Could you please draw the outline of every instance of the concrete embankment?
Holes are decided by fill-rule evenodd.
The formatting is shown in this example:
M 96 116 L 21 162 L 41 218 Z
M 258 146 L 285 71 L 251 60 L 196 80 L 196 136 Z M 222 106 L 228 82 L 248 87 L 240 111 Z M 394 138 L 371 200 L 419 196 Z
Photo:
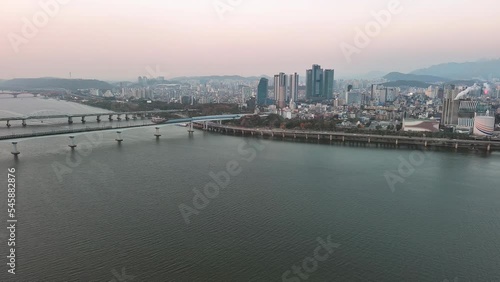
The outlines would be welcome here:
M 223 134 L 228 134 L 238 136 L 252 136 L 258 138 L 285 140 L 291 140 L 320 143 L 340 143 L 358 146 L 370 146 L 420 149 L 431 148 L 447 148 L 461 150 L 488 151 L 500 151 L 500 141 L 486 140 L 460 140 L 441 138 L 432 138 L 384 135 L 364 134 L 358 134 L 338 132 L 303 131 L 299 130 L 266 129 L 248 128 L 230 126 L 214 123 L 196 123 L 193 127 L 203 130 Z

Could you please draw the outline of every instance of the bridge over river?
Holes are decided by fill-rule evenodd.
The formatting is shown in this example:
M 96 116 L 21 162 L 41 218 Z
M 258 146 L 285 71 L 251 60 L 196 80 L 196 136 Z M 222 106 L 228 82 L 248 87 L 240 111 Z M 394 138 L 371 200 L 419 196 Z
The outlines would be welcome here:
M 160 114 L 165 113 L 174 113 L 191 112 L 195 112 L 198 110 L 157 110 L 153 111 L 144 111 L 122 112 L 111 112 L 76 114 L 70 114 L 48 115 L 17 116 L 11 117 L 6 117 L 0 118 L 0 121 L 6 121 L 7 127 L 11 127 L 11 121 L 22 121 L 22 126 L 25 127 L 27 126 L 26 120 L 38 120 L 68 118 L 68 124 L 72 124 L 74 118 L 80 118 L 82 123 L 85 123 L 87 117 L 96 117 L 97 122 L 100 122 L 102 116 L 107 116 L 109 121 L 113 120 L 116 115 L 116 120 L 122 120 L 122 116 L 127 121 L 131 119 L 143 118 Z
M 69 148 L 75 149 L 74 139 L 75 135 L 98 131 L 116 131 L 117 135 L 116 141 L 120 143 L 124 140 L 122 137 L 122 131 L 124 130 L 142 127 L 150 127 L 154 126 L 156 130 L 154 135 L 157 139 L 161 136 L 160 132 L 160 128 L 167 125 L 173 124 L 188 123 L 189 125 L 188 130 L 189 134 L 193 134 L 193 123 L 196 122 L 204 127 L 207 127 L 209 121 L 218 121 L 238 119 L 246 115 L 247 114 L 234 114 L 230 115 L 221 115 L 205 116 L 174 119 L 168 120 L 160 124 L 150 123 L 152 124 L 132 125 L 122 126 L 90 127 L 75 129 L 56 130 L 41 132 L 37 132 L 0 136 L 0 141 L 12 141 L 13 149 L 11 153 L 16 156 L 20 154 L 17 145 L 24 140 L 36 138 L 44 138 L 52 136 L 68 136 L 70 140 Z M 160 111 L 154 111 L 154 113 L 158 113 Z M 113 113 L 114 116 L 119 113 Z M 142 113 L 140 112 L 132 112 L 135 113 Z

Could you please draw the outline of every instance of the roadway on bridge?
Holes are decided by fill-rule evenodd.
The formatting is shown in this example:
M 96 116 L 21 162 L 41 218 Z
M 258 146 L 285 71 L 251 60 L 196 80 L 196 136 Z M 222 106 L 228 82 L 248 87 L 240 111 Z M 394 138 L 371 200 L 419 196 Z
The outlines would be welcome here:
M 192 110 L 157 110 L 155 111 L 142 111 L 120 112 L 112 112 L 90 113 L 70 114 L 48 115 L 23 115 L 8 117 L 4 117 L 0 118 L 0 122 L 1 121 L 29 120 L 38 119 L 36 120 L 47 119 L 73 118 L 90 117 L 96 117 L 100 116 L 104 117 L 109 116 L 116 117 L 120 116 L 122 118 L 129 116 L 131 119 L 135 114 L 135 116 L 140 115 L 144 115 L 148 116 L 169 113 L 195 112 Z

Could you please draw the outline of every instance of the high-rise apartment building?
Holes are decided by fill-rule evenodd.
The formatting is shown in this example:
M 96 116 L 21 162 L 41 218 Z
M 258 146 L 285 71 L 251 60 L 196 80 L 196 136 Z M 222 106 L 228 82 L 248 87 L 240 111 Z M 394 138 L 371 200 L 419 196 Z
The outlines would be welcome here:
M 274 89 L 273 94 L 274 94 L 273 98 L 276 102 L 279 92 L 279 85 L 280 75 L 278 74 L 279 75 L 274 75 L 274 81 L 273 85 Z
M 393 102 L 399 94 L 399 89 L 394 87 L 386 87 L 382 85 L 373 84 L 371 90 L 371 99 L 374 103 L 376 105 L 383 105 L 389 102 Z
M 443 112 L 441 122 L 441 124 L 446 125 L 458 125 L 458 113 L 460 104 L 460 100 L 455 100 L 459 92 L 454 85 L 448 85 L 444 90 L 443 108 Z
M 285 102 L 287 90 L 287 77 L 284 73 L 280 73 L 280 74 L 274 76 L 274 97 L 276 102 L 276 106 L 280 108 L 285 108 Z

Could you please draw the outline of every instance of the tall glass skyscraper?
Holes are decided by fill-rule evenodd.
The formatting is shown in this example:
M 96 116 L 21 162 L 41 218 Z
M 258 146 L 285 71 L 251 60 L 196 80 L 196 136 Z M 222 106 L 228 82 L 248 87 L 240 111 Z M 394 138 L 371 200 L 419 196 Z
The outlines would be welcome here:
M 290 75 L 290 97 L 286 100 L 293 100 L 295 103 L 298 99 L 298 91 L 299 75 L 296 73 Z
M 333 98 L 334 84 L 334 70 L 332 69 L 326 69 L 324 72 L 324 93 L 323 97 L 327 99 L 331 99 Z
M 319 100 L 332 99 L 333 95 L 334 83 L 334 70 L 332 69 L 323 70 L 320 65 L 313 65 L 312 68 L 306 71 L 307 76 L 306 79 L 306 95 L 307 99 L 312 100 Z
M 257 94 L 257 104 L 260 106 L 265 105 L 268 97 L 268 88 L 269 80 L 265 78 L 261 78 L 259 82 Z
M 312 78 L 312 69 L 308 69 L 310 70 L 306 70 L 306 97 L 307 99 L 311 99 L 312 97 L 312 85 L 313 87 Z

